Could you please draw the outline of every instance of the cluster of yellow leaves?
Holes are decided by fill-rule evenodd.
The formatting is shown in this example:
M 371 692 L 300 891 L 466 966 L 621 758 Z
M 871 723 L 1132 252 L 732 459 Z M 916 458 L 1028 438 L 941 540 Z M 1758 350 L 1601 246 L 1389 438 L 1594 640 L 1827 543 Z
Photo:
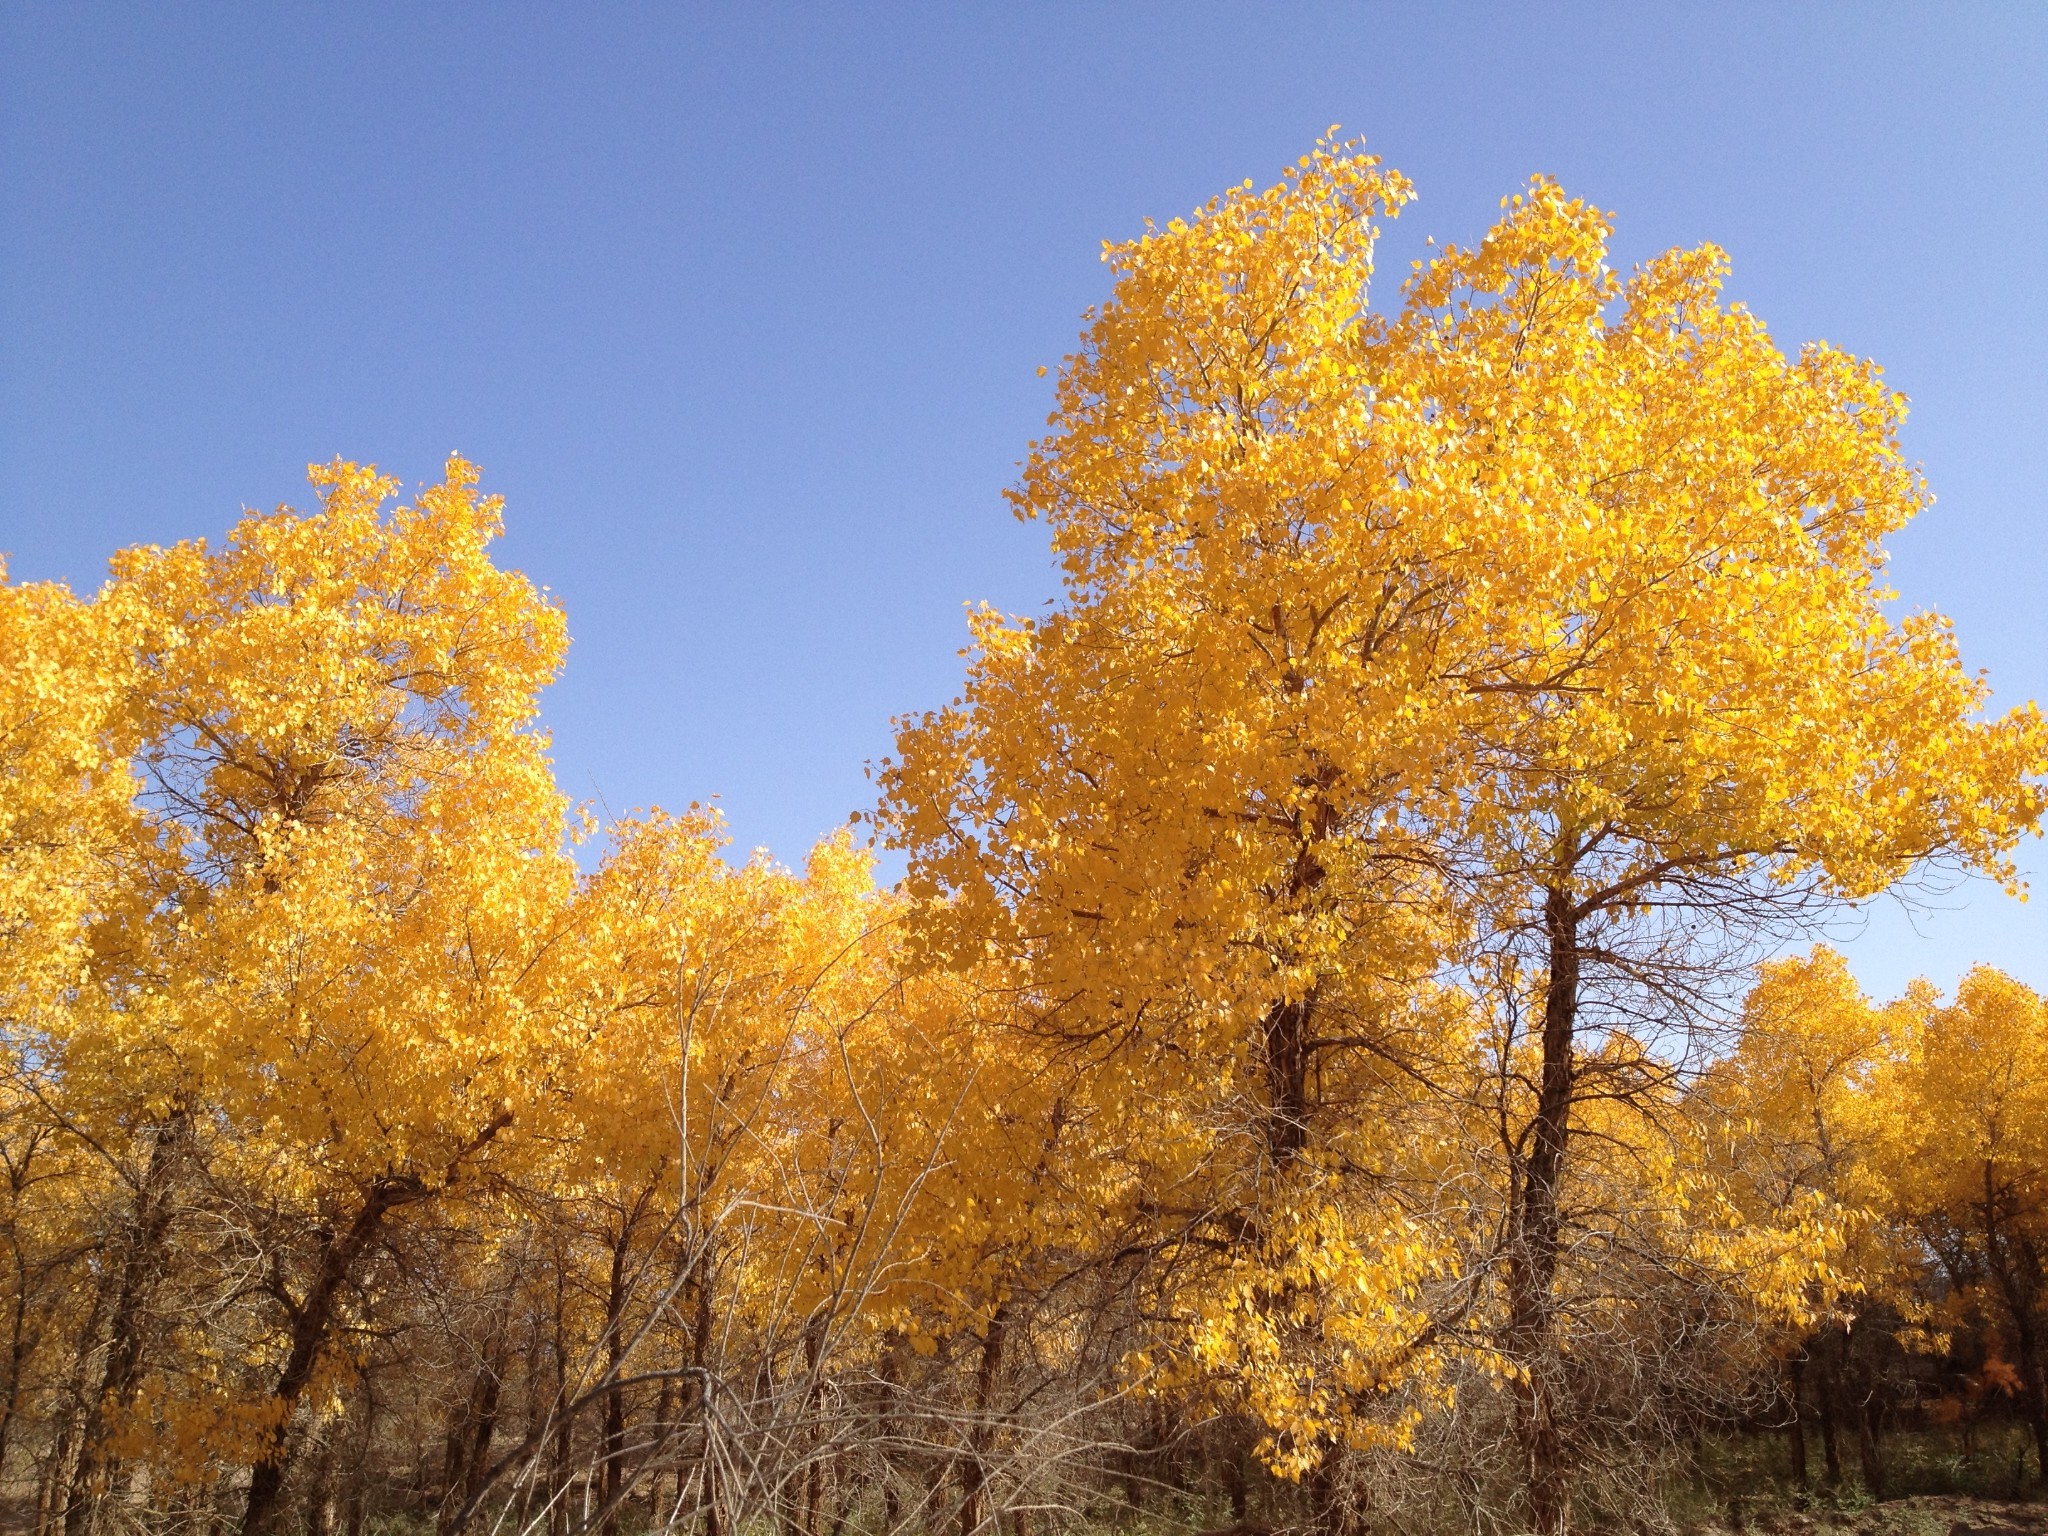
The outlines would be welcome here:
M 2048 1001 L 2009 975 L 1981 966 L 1964 977 L 1953 999 L 1946 1002 L 1929 987 L 1915 987 L 1897 1007 L 1914 1047 L 1898 1070 L 1883 1171 L 1894 1208 L 1968 1232 L 1995 1249 L 2012 1240 L 2048 1241 Z
M 135 839 L 134 784 L 126 757 L 127 662 L 94 609 L 55 584 L 9 585 L 0 566 L 0 780 L 7 788 L 0 800 L 0 990 L 7 1017 L 37 1019 L 75 985 L 89 961 L 89 921 L 120 900 L 120 866 Z

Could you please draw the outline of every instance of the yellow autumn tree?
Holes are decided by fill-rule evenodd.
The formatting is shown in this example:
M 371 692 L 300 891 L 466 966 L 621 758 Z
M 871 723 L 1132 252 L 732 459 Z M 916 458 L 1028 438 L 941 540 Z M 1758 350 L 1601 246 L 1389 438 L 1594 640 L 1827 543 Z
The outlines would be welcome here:
M 1296 1426 L 1308 1445 L 1331 1444 L 1433 1356 L 1428 1277 L 1457 1243 L 1413 1191 L 1444 1158 L 1401 1112 L 1404 1080 L 1462 1088 L 1476 1030 L 1499 1081 L 1500 1312 L 1489 1338 L 1515 1391 L 1528 1520 L 1547 1536 L 1569 1523 L 1578 1432 L 1557 1267 L 1570 1238 L 1573 1116 L 1596 1097 L 1647 1096 L 1704 1004 L 1803 905 L 1863 897 L 1935 857 L 2011 879 L 2006 850 L 2038 820 L 2048 739 L 2032 709 L 1991 722 L 1941 620 L 1885 616 L 1881 545 L 1926 499 L 1895 441 L 1902 405 L 1867 364 L 1820 344 L 1787 358 L 1747 311 L 1721 303 L 1719 251 L 1672 252 L 1624 279 L 1606 263 L 1607 219 L 1539 179 L 1474 250 L 1448 249 L 1417 272 L 1391 316 L 1366 307 L 1374 219 L 1407 199 L 1406 183 L 1345 146 L 1323 144 L 1271 189 L 1244 188 L 1108 254 L 1115 287 L 1062 373 L 1058 408 L 1013 497 L 1021 515 L 1046 519 L 1065 570 L 1066 600 L 1045 620 L 979 616 L 963 700 L 904 726 L 882 787 L 938 952 L 1003 956 L 1045 1030 L 1098 1057 L 1097 1093 L 1158 1171 L 1125 1197 L 1163 1212 L 1285 1210 L 1335 1167 L 1352 1188 L 1345 1284 L 1410 1320 L 1358 1355 L 1336 1433 L 1320 1408 Z M 1283 1227 L 1254 1219 L 1239 1229 L 1255 1246 Z M 1434 1000 L 1453 981 L 1468 1004 Z
M 1187 1313 L 1194 1352 L 1270 1413 L 1273 1455 L 1298 1470 L 1331 1438 L 1379 1436 L 1369 1404 L 1436 1358 L 1412 1297 L 1444 1253 L 1444 1238 L 1392 1192 L 1428 1184 L 1392 1176 L 1410 1149 L 1429 1162 L 1430 1136 L 1348 1135 L 1381 1111 L 1400 1124 L 1417 1060 L 1457 1055 L 1459 1008 L 1428 985 L 1447 938 L 1432 856 L 1402 814 L 1402 793 L 1425 785 L 1445 746 L 1439 717 L 1414 705 L 1448 596 L 1426 564 L 1388 547 L 1371 509 L 1400 476 L 1386 456 L 1352 454 L 1371 412 L 1355 338 L 1378 214 L 1406 201 L 1406 183 L 1366 159 L 1328 149 L 1308 159 L 1282 189 L 1221 199 L 1198 217 L 1109 252 L 1118 287 L 1062 376 L 1054 436 L 1035 450 L 1014 500 L 1021 515 L 1046 517 L 1066 570 L 1070 601 L 1043 622 L 976 618 L 977 649 L 963 705 L 905 725 L 899 758 L 882 773 L 891 837 L 912 852 L 908 888 L 931 906 L 925 940 L 960 963 L 994 954 L 1022 1010 L 1074 1071 L 1073 1116 L 1095 1162 L 1099 1203 L 1159 1242 L 1232 1258 L 1171 1306 Z M 1308 1383 L 1341 1355 L 1350 1362 L 1319 1388 Z
M 134 741 L 128 711 L 131 661 L 104 612 L 57 584 L 10 585 L 0 565 L 0 806 L 0 1011 L 17 1050 L 48 1020 L 47 1011 L 88 969 L 91 919 L 106 916 L 125 893 L 140 830 L 128 757 Z
M 1882 1487 L 1874 1375 L 1920 1312 L 1914 1245 L 1903 1241 L 1887 1176 L 1899 1111 L 1894 1085 L 1917 1051 L 1918 1032 L 1907 1009 L 1877 1007 L 1864 995 L 1840 953 L 1825 946 L 1764 964 L 1744 1003 L 1735 1048 L 1713 1065 L 1689 1106 L 1731 1197 L 1751 1222 L 1781 1224 L 1805 1212 L 1839 1234 L 1828 1264 L 1808 1279 L 1808 1305 L 1789 1317 L 1781 1308 L 1771 1344 L 1785 1376 L 1780 1400 L 1795 1485 L 1807 1481 L 1807 1429 L 1818 1418 L 1830 1483 L 1842 1477 L 1837 1422 L 1851 1403 L 1866 1485 L 1876 1494 Z
M 1943 1264 L 1952 1286 L 1985 1311 L 2010 1347 L 2041 1475 L 2048 1476 L 2048 1002 L 2017 979 L 1982 965 L 1964 976 L 1952 1000 L 1944 1001 L 1930 986 L 1913 989 L 1900 1007 L 1918 1032 L 1917 1049 L 1898 1071 L 1883 1164 L 1895 1208 Z
M 56 584 L 12 585 L 0 567 L 0 1202 L 0 1242 L 7 1252 L 0 1292 L 6 1348 L 0 1394 L 0 1467 L 18 1421 L 44 1411 L 64 1364 L 56 1346 L 94 1319 L 86 1270 L 106 1237 L 98 1218 L 118 1197 L 115 1170 L 65 1134 L 51 1102 L 62 1093 L 53 1046 L 64 1036 L 69 1001 L 103 964 L 94 934 L 148 906 L 152 857 L 133 799 L 130 658 L 104 612 Z M 134 1150 L 117 1134 L 106 1151 L 122 1159 Z
M 506 1458 L 467 1456 L 443 1528 L 460 1527 L 503 1478 L 531 1477 L 546 1433 L 570 1436 L 579 1415 L 596 1423 L 597 1504 L 609 1522 L 661 1457 L 696 1459 L 698 1497 L 720 1529 L 778 1510 L 810 1527 L 843 1450 L 821 1436 L 816 1402 L 840 1372 L 872 1355 L 878 1337 L 928 1276 L 930 1218 L 922 1207 L 961 1097 L 949 1070 L 962 1034 L 940 1022 L 948 986 L 923 986 L 899 966 L 898 903 L 874 886 L 871 859 L 842 835 L 819 844 L 801 874 L 758 856 L 736 867 L 725 862 L 717 819 L 697 811 L 621 822 L 599 867 L 581 883 L 558 941 L 535 967 L 553 1033 L 571 1046 L 526 1127 L 531 1197 L 556 1209 L 584 1274 L 583 1357 L 555 1384 L 550 1412 Z M 784 1453 L 764 1464 L 764 1441 Z
M 1430 396 L 1463 429 L 1475 546 L 1488 549 L 1489 631 L 1456 665 L 1471 711 L 1458 769 L 1466 804 L 1444 826 L 1497 954 L 1544 975 L 1537 1102 L 1515 1144 L 1505 1343 L 1526 1374 L 1522 1418 L 1533 1520 L 1546 1532 L 1568 1521 L 1574 1423 L 1551 1294 L 1563 1227 L 1557 1205 L 1578 1098 L 1610 1088 L 1597 1068 L 1581 1077 L 1580 1032 L 1697 1017 L 1699 986 L 1746 946 L 1789 930 L 1813 907 L 1865 897 L 1932 859 L 2013 879 L 2006 851 L 2039 821 L 2048 740 L 2032 707 L 1984 721 L 1985 684 L 1962 669 L 1945 622 L 1923 614 L 1894 625 L 1882 611 L 1883 540 L 1919 509 L 1925 493 L 1896 446 L 1903 404 L 1868 365 L 1817 343 L 1788 360 L 1749 313 L 1718 300 L 1725 259 L 1711 248 L 1661 257 L 1624 282 L 1605 265 L 1605 217 L 1539 181 L 1474 252 L 1449 251 L 1415 281 L 1393 338 L 1405 357 L 1457 357 Z
M 196 543 L 124 551 L 96 605 L 125 639 L 141 813 L 164 868 L 144 910 L 99 944 L 126 965 L 118 983 L 76 1000 L 51 1046 L 73 1125 L 151 1125 L 158 1152 L 203 1141 L 211 1181 L 245 1189 L 270 1242 L 246 1368 L 184 1369 L 136 1402 L 110 1401 L 92 1429 L 70 1500 L 73 1530 L 91 1523 L 119 1450 L 245 1461 L 254 1467 L 240 1524 L 251 1535 L 273 1529 L 300 1412 L 331 1362 L 330 1343 L 390 1222 L 451 1190 L 519 1116 L 550 1056 L 527 1010 L 527 976 L 558 922 L 574 876 L 563 849 L 563 811 L 534 722 L 536 694 L 560 662 L 562 618 L 524 578 L 491 565 L 500 505 L 476 493 L 476 471 L 454 458 L 443 482 L 387 514 L 396 483 L 350 463 L 315 468 L 319 510 L 247 516 L 218 550 Z M 150 1263 L 167 1263 L 159 1220 Z

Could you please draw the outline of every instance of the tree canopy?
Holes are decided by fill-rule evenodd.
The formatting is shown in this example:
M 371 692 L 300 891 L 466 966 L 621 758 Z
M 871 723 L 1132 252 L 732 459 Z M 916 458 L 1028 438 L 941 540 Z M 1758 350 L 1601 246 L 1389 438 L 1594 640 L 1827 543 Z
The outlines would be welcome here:
M 1723 288 L 1727 259 L 1709 246 L 1614 270 L 1608 216 L 1535 179 L 1476 246 L 1439 249 L 1381 306 L 1371 290 L 1377 232 L 1413 195 L 1398 173 L 1332 139 L 1263 190 L 1248 183 L 1122 246 L 1011 497 L 1062 560 L 1063 595 L 1043 617 L 976 613 L 960 698 L 900 722 L 871 822 L 908 873 L 887 890 L 850 830 L 824 840 L 801 868 L 727 858 L 717 815 L 696 805 L 597 824 L 556 785 L 538 698 L 564 662 L 568 620 L 541 588 L 491 558 L 503 511 L 460 457 L 411 499 L 369 466 L 314 465 L 317 508 L 245 515 L 223 541 L 121 551 L 97 594 L 0 582 L 0 1491 L 38 1532 L 332 1530 L 403 1510 L 460 1530 L 784 1529 L 791 1536 L 1032 1535 L 1155 1503 L 1351 1533 L 1383 1505 L 1422 1525 L 1539 1530 L 1639 1518 L 1659 1474 L 1702 1435 L 1784 1428 L 1802 1482 L 1812 1426 L 1839 1481 L 1841 1425 L 1880 1494 L 1888 1423 L 2021 1422 L 2048 1469 L 2048 1013 L 2039 994 L 1992 970 L 1874 1003 L 1817 935 L 1856 904 L 1932 872 L 2018 883 L 2012 853 L 2048 808 L 2048 728 L 2032 704 L 1997 715 L 1939 615 L 1897 612 L 1883 545 L 1930 501 L 1898 441 L 1905 405 L 1873 364 L 1821 343 L 1788 354 Z

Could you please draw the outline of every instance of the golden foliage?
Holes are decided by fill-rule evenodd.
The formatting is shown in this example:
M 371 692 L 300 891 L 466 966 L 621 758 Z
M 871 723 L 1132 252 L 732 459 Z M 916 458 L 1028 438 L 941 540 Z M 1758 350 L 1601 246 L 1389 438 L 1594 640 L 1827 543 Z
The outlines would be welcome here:
M 1531 1527 L 1560 1532 L 1599 1439 L 1772 1372 L 1850 1317 L 1929 1322 L 1946 1273 L 1945 1326 L 1989 1339 L 1975 1378 L 2026 1394 L 2048 1456 L 2038 1254 L 2048 1242 L 2048 1024 L 2040 997 L 1994 971 L 1874 1006 L 1831 950 L 1765 960 L 1809 919 L 1936 862 L 2017 883 L 2010 852 L 2042 816 L 2048 731 L 2033 705 L 1994 718 L 1939 616 L 1890 617 L 1882 547 L 1929 499 L 1897 441 L 1905 406 L 1872 364 L 1819 343 L 1789 355 L 1723 289 L 1727 260 L 1710 246 L 1614 271 L 1607 216 L 1536 179 L 1479 242 L 1420 262 L 1390 307 L 1369 302 L 1377 228 L 1413 191 L 1357 146 L 1324 140 L 1272 187 L 1244 186 L 1104 254 L 1112 276 L 1011 497 L 1060 557 L 1065 595 L 1046 617 L 976 613 L 963 695 L 900 725 L 877 824 L 909 870 L 892 891 L 845 833 L 799 870 L 729 858 L 711 812 L 637 814 L 580 870 L 581 819 L 554 781 L 538 700 L 565 657 L 566 619 L 539 588 L 491 560 L 502 508 L 458 457 L 408 504 L 370 467 L 314 465 L 318 509 L 246 515 L 221 543 L 123 550 L 96 596 L 0 581 L 0 1199 L 15 1340 L 0 1423 L 35 1422 L 44 1507 L 92 1521 L 138 1479 L 204 1502 L 241 1466 L 244 1532 L 279 1529 L 288 1489 L 374 1412 L 400 1346 L 436 1352 L 406 1423 L 446 1422 L 439 1518 L 453 1532 L 522 1476 L 521 1518 L 581 1443 L 602 1521 L 645 1475 L 737 1527 L 845 1476 L 848 1500 L 896 1498 L 902 1412 L 955 1414 L 920 1454 L 957 1488 L 962 1532 L 985 1527 L 1006 1371 L 1064 1383 L 1074 1422 L 1146 1402 L 1240 1428 L 1272 1473 L 1327 1489 L 1347 1455 L 1400 1456 L 1482 1398 L 1511 1426 Z M 854 1472 L 824 1405 L 878 1417 L 881 1472 Z

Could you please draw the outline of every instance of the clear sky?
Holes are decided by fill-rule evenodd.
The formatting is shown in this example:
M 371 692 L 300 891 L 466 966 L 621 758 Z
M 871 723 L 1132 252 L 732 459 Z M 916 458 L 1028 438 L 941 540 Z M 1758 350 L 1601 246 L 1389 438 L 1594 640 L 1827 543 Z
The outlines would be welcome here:
M 0 9 L 0 542 L 16 577 L 96 585 L 115 546 L 221 533 L 241 505 L 306 504 L 303 465 L 341 453 L 420 482 L 459 448 L 509 500 L 503 555 L 565 601 L 575 645 L 546 707 L 564 785 L 615 810 L 717 797 L 739 842 L 792 858 L 872 796 L 863 767 L 888 749 L 890 716 L 944 702 L 958 677 L 963 602 L 1034 608 L 1055 590 L 1040 530 L 1012 523 L 999 496 L 1050 404 L 1047 379 L 1106 283 L 1098 248 L 1250 176 L 1266 183 L 1332 122 L 1363 136 L 1420 187 L 1383 253 L 1398 274 L 1426 235 L 1468 241 L 1535 171 L 1615 212 L 1622 258 L 1712 239 L 1733 254 L 1733 289 L 1788 346 L 1821 337 L 1877 358 L 1915 402 L 1907 436 L 1940 501 L 1894 550 L 1903 604 L 1945 610 L 2004 702 L 2048 697 L 2048 5 L 1104 5 L 90 5 Z M 1967 890 L 1916 923 L 1882 910 L 1850 952 L 1876 990 L 1987 959 L 2048 986 L 2048 857 L 2025 852 L 2042 894 L 2028 907 Z

